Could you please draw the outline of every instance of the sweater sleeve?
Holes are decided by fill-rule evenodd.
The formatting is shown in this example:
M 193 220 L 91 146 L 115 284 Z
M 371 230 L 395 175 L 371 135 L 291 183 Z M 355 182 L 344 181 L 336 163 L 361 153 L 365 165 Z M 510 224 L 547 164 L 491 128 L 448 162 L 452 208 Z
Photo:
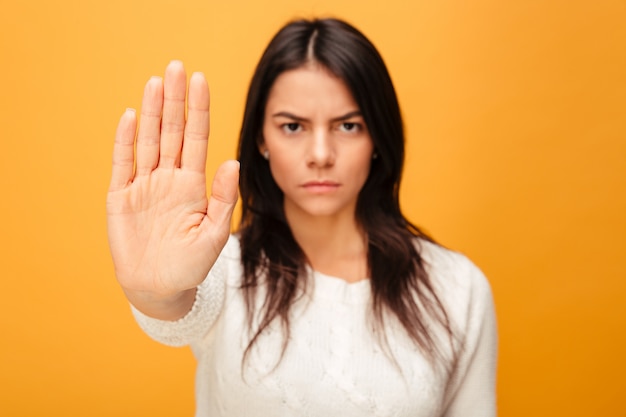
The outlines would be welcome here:
M 497 355 L 497 327 L 493 299 L 489 283 L 480 270 L 466 259 L 469 270 L 466 276 L 469 278 L 469 303 L 466 307 L 464 326 L 465 338 L 455 372 L 452 376 L 446 410 L 443 417 L 491 417 L 496 416 L 496 396 L 495 392 Z
M 185 316 L 175 321 L 170 321 L 155 319 L 144 314 L 131 305 L 131 309 L 136 320 L 141 329 L 153 339 L 166 345 L 175 346 L 184 346 L 200 339 L 208 333 L 219 316 L 223 307 L 225 296 L 225 288 L 228 271 L 229 256 L 225 254 L 226 248 L 219 257 L 205 279 L 197 288 L 196 296 L 193 306 Z M 228 244 L 232 247 L 233 236 Z

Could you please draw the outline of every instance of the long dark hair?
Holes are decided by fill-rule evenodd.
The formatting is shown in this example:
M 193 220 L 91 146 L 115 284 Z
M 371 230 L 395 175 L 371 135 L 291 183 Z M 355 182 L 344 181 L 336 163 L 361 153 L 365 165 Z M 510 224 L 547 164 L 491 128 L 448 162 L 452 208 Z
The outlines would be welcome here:
M 242 200 L 242 215 L 239 229 L 244 275 L 242 288 L 248 311 L 251 338 L 243 360 L 261 334 L 277 318 L 284 332 L 283 354 L 290 335 L 289 310 L 306 284 L 306 256 L 296 242 L 286 221 L 283 209 L 283 194 L 273 179 L 267 162 L 260 153 L 265 108 L 272 85 L 280 74 L 313 62 L 324 67 L 345 82 L 358 105 L 373 142 L 377 158 L 372 161 L 369 176 L 359 195 L 356 210 L 356 219 L 368 237 L 368 262 L 372 295 L 372 312 L 376 330 L 384 329 L 385 321 L 395 317 L 415 343 L 430 360 L 441 357 L 433 332 L 433 321 L 441 326 L 451 338 L 452 332 L 448 316 L 433 287 L 420 252 L 420 240 L 433 240 L 403 216 L 399 203 L 399 188 L 404 159 L 404 131 L 399 105 L 391 79 L 381 56 L 371 42 L 354 27 L 338 19 L 295 20 L 283 27 L 270 42 L 255 71 L 248 93 L 238 150 L 238 158 L 241 164 L 240 189 Z M 265 298 L 261 306 L 256 305 L 259 285 L 266 285 Z

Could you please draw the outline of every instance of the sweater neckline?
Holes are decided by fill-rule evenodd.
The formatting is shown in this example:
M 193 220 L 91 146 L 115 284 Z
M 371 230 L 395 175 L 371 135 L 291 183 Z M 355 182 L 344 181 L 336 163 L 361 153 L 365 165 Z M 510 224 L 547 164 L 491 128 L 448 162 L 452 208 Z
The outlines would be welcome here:
M 332 301 L 354 304 L 361 304 L 369 301 L 371 291 L 370 286 L 370 279 L 365 279 L 354 282 L 349 282 L 341 278 L 321 273 L 308 267 L 308 271 L 312 287 L 312 292 L 315 298 L 321 298 Z

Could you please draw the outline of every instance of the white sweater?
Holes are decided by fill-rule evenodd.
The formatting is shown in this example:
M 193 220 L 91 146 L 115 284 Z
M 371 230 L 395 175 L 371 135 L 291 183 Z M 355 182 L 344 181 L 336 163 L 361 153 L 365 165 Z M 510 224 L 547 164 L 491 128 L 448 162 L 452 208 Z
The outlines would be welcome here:
M 312 284 L 304 297 L 293 305 L 291 317 L 291 336 L 284 356 L 275 369 L 282 347 L 282 333 L 279 325 L 272 327 L 259 338 L 242 372 L 242 355 L 249 341 L 244 304 L 239 287 L 242 277 L 239 240 L 231 236 L 214 267 L 199 288 L 194 306 L 184 318 L 174 322 L 162 321 L 147 317 L 133 308 L 138 323 L 152 338 L 165 344 L 177 346 L 190 344 L 198 362 L 196 381 L 196 417 L 234 416 L 311 416 L 486 417 L 495 416 L 495 379 L 497 344 L 496 323 L 490 286 L 481 271 L 464 256 L 427 242 L 421 242 L 421 253 L 427 263 L 428 272 L 457 332 L 456 348 L 463 346 L 451 376 L 430 363 L 409 340 L 400 325 L 394 320 L 386 320 L 387 337 L 394 363 L 372 334 L 370 315 L 370 284 L 368 280 L 351 283 L 310 270 Z M 447 338 L 441 338 L 446 353 L 451 356 L 451 348 Z

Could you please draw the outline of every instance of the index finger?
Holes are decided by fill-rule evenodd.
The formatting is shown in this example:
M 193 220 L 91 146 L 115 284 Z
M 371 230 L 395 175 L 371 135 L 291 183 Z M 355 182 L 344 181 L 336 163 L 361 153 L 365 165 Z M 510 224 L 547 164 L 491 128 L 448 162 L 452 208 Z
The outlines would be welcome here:
M 204 76 L 202 73 L 197 72 L 191 75 L 189 85 L 187 122 L 185 126 L 181 160 L 181 168 L 193 170 L 200 172 L 205 172 L 207 155 L 208 138 L 210 127 L 209 113 L 210 99 L 208 85 Z

